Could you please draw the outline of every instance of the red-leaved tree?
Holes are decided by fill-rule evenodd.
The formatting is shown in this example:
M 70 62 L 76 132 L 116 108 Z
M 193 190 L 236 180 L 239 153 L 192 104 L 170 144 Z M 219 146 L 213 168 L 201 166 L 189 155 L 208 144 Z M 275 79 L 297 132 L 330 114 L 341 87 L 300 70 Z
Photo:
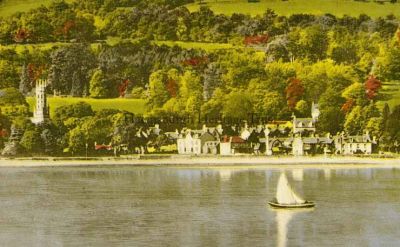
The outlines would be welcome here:
M 294 109 L 298 101 L 300 100 L 304 93 L 304 88 L 300 80 L 296 78 L 290 78 L 288 82 L 288 85 L 285 90 L 286 95 L 287 103 L 290 109 Z
M 28 66 L 28 75 L 30 80 L 32 84 L 38 79 L 41 77 L 44 72 L 45 68 L 45 66 L 43 65 L 36 65 L 32 63 L 29 63 Z
M 347 113 L 351 111 L 351 110 L 355 104 L 355 101 L 352 99 L 348 99 L 343 105 L 341 108 L 341 111 L 347 114 Z
M 122 98 L 123 97 L 125 97 L 126 93 L 127 90 L 129 85 L 130 81 L 129 79 L 125 79 L 118 87 L 119 96 Z
M 364 85 L 365 86 L 366 94 L 368 98 L 368 99 L 373 100 L 377 95 L 379 90 L 381 89 L 382 85 L 381 81 L 377 79 L 374 75 L 370 75 L 366 81 Z
M 254 45 L 265 44 L 267 43 L 269 39 L 269 35 L 265 34 L 266 35 L 261 35 L 249 36 L 245 37 L 244 42 L 245 45 Z
M 200 65 L 207 64 L 209 60 L 208 61 L 208 57 L 204 56 L 202 57 L 196 57 L 184 60 L 182 63 L 182 64 L 186 66 L 190 66 L 195 67 Z
M 178 86 L 176 80 L 172 79 L 168 79 L 166 86 L 166 88 L 170 95 L 170 97 L 176 97 L 177 95 Z
M 18 43 L 24 42 L 28 39 L 30 35 L 29 30 L 28 30 L 24 28 L 19 28 L 15 34 L 14 37 L 14 41 Z

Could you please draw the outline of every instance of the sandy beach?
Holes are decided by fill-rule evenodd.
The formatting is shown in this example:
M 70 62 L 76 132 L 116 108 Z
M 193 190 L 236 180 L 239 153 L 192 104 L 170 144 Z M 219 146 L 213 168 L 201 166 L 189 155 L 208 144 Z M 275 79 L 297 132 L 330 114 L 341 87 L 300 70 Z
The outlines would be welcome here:
M 92 158 L 56 158 L 50 157 L 9 159 L 5 158 L 0 159 L 0 167 L 45 167 L 90 166 L 158 166 L 181 167 L 229 167 L 236 168 L 245 166 L 250 167 L 281 168 L 299 167 L 306 168 L 357 168 L 366 167 L 383 168 L 400 167 L 400 158 L 378 158 L 364 157 L 342 156 L 326 157 L 322 156 L 310 157 L 301 157 L 285 156 L 279 157 L 275 156 L 271 157 L 261 156 L 188 156 L 183 155 L 157 156 L 145 156 L 133 156 L 116 158 L 112 157 Z

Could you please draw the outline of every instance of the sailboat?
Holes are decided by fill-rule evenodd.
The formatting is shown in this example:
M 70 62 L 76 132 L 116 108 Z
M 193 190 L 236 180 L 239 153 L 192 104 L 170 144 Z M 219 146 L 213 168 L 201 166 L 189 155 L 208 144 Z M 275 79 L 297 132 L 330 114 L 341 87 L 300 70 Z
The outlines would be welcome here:
M 279 179 L 277 187 L 276 197 L 273 201 L 269 201 L 268 204 L 273 207 L 276 208 L 310 208 L 315 206 L 314 202 L 307 201 L 298 196 L 293 190 L 289 184 L 288 180 L 284 172 L 282 172 Z

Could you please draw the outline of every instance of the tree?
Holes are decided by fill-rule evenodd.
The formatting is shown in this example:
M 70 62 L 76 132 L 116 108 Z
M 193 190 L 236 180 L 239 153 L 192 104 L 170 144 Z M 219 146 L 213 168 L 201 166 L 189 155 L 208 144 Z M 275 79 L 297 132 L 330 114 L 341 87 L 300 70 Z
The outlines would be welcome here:
M 234 91 L 227 95 L 226 94 L 225 102 L 224 100 L 222 112 L 224 117 L 231 118 L 235 118 L 243 120 L 246 120 L 252 112 L 253 107 L 251 98 L 246 92 L 240 91 Z
M 362 115 L 362 108 L 361 106 L 357 106 L 352 109 L 352 111 L 346 116 L 346 120 L 344 126 L 344 127 L 347 132 L 348 133 L 352 135 L 359 134 L 361 134 L 363 130 L 364 122 L 363 124 L 364 119 Z
M 370 119 L 380 117 L 380 113 L 376 106 L 372 101 L 369 105 L 362 107 L 358 105 L 353 108 L 350 113 L 346 116 L 346 120 L 344 126 L 346 131 L 350 134 L 359 134 L 363 133 L 367 126 Z
M 45 154 L 50 155 L 56 155 L 59 151 L 59 146 L 57 141 L 57 137 L 54 130 L 49 128 L 44 128 L 46 129 L 43 129 L 40 135 L 43 145 L 43 150 Z
M 74 45 L 64 46 L 51 53 L 51 65 L 49 71 L 49 80 L 55 93 L 74 96 L 78 96 L 89 95 L 89 72 L 94 68 L 96 60 L 88 45 L 80 44 L 72 44 Z
M 298 101 L 300 100 L 304 93 L 304 88 L 300 80 L 296 78 L 290 78 L 288 84 L 285 91 L 286 95 L 287 103 L 290 109 L 294 109 Z
M 188 98 L 192 96 L 196 97 L 201 98 L 203 91 L 202 85 L 200 76 L 194 71 L 186 71 L 181 78 L 181 82 L 180 95 L 183 99 L 183 100 L 187 100 Z
M 398 44 L 387 47 L 378 59 L 377 64 L 377 69 L 376 71 L 379 76 L 380 79 L 381 77 L 384 81 L 397 80 L 400 78 L 400 46 Z
M 109 98 L 117 96 L 117 92 L 115 84 L 110 80 L 108 80 L 105 74 L 102 70 L 98 69 L 97 68 L 93 74 L 91 79 L 89 83 L 90 84 L 89 93 L 90 91 L 90 96 L 94 98 Z
M 86 150 L 86 141 L 88 137 L 87 136 L 86 131 L 79 126 L 76 127 L 69 132 L 68 145 L 69 151 L 74 155 L 84 154 Z
M 281 60 L 285 62 L 289 62 L 291 58 L 288 49 L 288 45 L 289 41 L 287 35 L 280 35 L 275 37 L 272 41 L 268 43 L 266 50 L 266 52 L 268 56 L 268 60 L 271 61 L 276 61 Z
M 367 80 L 366 79 L 365 86 L 366 94 L 369 100 L 371 100 L 375 99 L 378 94 L 379 89 L 382 87 L 382 82 L 375 77 L 376 76 L 370 75 Z
M 400 130 L 398 126 L 400 126 L 400 105 L 396 105 L 393 109 L 386 122 L 384 133 L 384 137 L 385 143 L 391 150 L 394 146 L 395 148 L 395 143 L 399 143 L 400 141 Z
M 280 119 L 280 117 L 283 117 L 281 113 L 284 111 L 288 110 L 285 106 L 285 101 L 284 97 L 280 94 L 276 92 L 269 92 L 264 95 L 264 96 L 262 100 L 263 102 L 262 106 L 264 111 L 266 115 L 269 119 Z
M 24 96 L 15 88 L 11 87 L 13 88 L 5 88 L 0 90 L 0 105 L 27 105 L 27 103 Z
M 350 100 L 354 101 L 355 104 L 359 106 L 364 106 L 368 104 L 368 100 L 366 96 L 366 93 L 364 85 L 360 83 L 354 83 L 348 87 L 343 91 L 342 96 L 348 100 L 349 101 Z
M 224 92 L 219 88 L 217 88 L 214 92 L 214 93 L 211 99 L 210 99 L 201 106 L 201 112 L 204 117 L 213 118 L 219 118 L 219 117 L 222 112 L 223 105 L 225 101 L 225 92 Z
M 318 132 L 336 134 L 342 131 L 345 117 L 344 113 L 340 110 L 340 108 L 329 106 L 321 108 L 321 113 L 319 117 L 317 125 Z
M 318 102 L 320 111 L 323 111 L 324 108 L 331 107 L 335 107 L 339 109 L 344 104 L 346 100 L 341 96 L 341 92 L 331 87 L 330 87 L 325 90 L 325 91 L 320 97 Z
M 329 42 L 327 32 L 317 25 L 316 25 L 300 29 L 296 29 L 289 33 L 289 41 L 288 48 L 290 52 L 294 58 L 306 58 L 313 62 L 324 59 L 327 54 L 327 50 Z
M 70 118 L 73 118 L 80 119 L 87 116 L 91 116 L 95 115 L 90 104 L 84 102 L 80 102 L 75 104 L 70 105 L 66 105 L 56 108 L 54 114 L 53 119 L 55 123 L 61 123 L 61 124 L 65 121 Z
M 24 95 L 26 95 L 32 90 L 32 86 L 30 78 L 29 79 L 28 67 L 24 64 L 22 67 L 21 71 L 19 87 L 19 91 Z
M 166 73 L 163 71 L 159 70 L 151 74 L 149 81 L 149 105 L 153 107 L 153 108 L 162 107 L 163 104 L 168 100 L 169 96 L 168 92 L 165 86 L 165 85 L 167 78 Z
M 311 107 L 310 106 L 307 101 L 303 100 L 301 100 L 297 102 L 295 108 L 296 111 L 299 115 L 299 117 L 307 117 L 309 115 Z
M 21 145 L 25 150 L 27 152 L 31 154 L 38 154 L 43 152 L 43 141 L 41 137 L 39 129 L 36 128 L 32 130 L 27 130 L 25 131 L 20 143 Z
M 205 70 L 203 75 L 204 79 L 203 93 L 203 97 L 205 101 L 209 100 L 212 97 L 215 90 L 221 83 L 221 74 L 222 72 L 217 63 L 210 63 Z
M 296 71 L 295 67 L 298 63 L 284 63 L 279 61 L 277 62 L 273 62 L 269 63 L 265 66 L 265 70 L 266 86 L 269 91 L 284 92 L 287 86 L 288 82 L 288 78 L 295 78 L 296 76 Z
M 16 69 L 16 65 L 12 62 L 7 60 L 0 60 L 0 89 L 2 88 L 13 87 L 18 88 L 19 82 L 19 75 Z
M 369 132 L 372 137 L 380 138 L 384 130 L 384 122 L 382 117 L 373 117 L 369 119 L 368 120 L 368 121 L 365 128 Z

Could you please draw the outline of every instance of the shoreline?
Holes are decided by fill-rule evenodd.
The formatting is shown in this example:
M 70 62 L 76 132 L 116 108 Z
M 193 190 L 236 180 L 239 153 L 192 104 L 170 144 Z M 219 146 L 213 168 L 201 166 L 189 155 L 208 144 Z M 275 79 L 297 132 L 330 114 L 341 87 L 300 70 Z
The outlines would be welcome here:
M 117 167 L 120 166 L 137 166 L 170 167 L 187 167 L 191 168 L 208 167 L 244 167 L 285 168 L 293 167 L 296 168 L 302 167 L 307 168 L 329 168 L 336 167 L 345 168 L 364 167 L 387 168 L 400 168 L 400 158 L 357 157 L 351 156 L 333 156 L 329 157 L 319 156 L 309 157 L 303 156 L 299 157 L 291 156 L 269 156 L 253 156 L 249 155 L 237 156 L 190 156 L 180 155 L 158 156 L 138 156 L 121 157 L 117 158 L 112 157 L 90 158 L 81 157 L 73 158 L 40 157 L 28 158 L 16 158 L 12 159 L 4 158 L 0 158 L 0 167 L 82 167 L 105 166 Z

